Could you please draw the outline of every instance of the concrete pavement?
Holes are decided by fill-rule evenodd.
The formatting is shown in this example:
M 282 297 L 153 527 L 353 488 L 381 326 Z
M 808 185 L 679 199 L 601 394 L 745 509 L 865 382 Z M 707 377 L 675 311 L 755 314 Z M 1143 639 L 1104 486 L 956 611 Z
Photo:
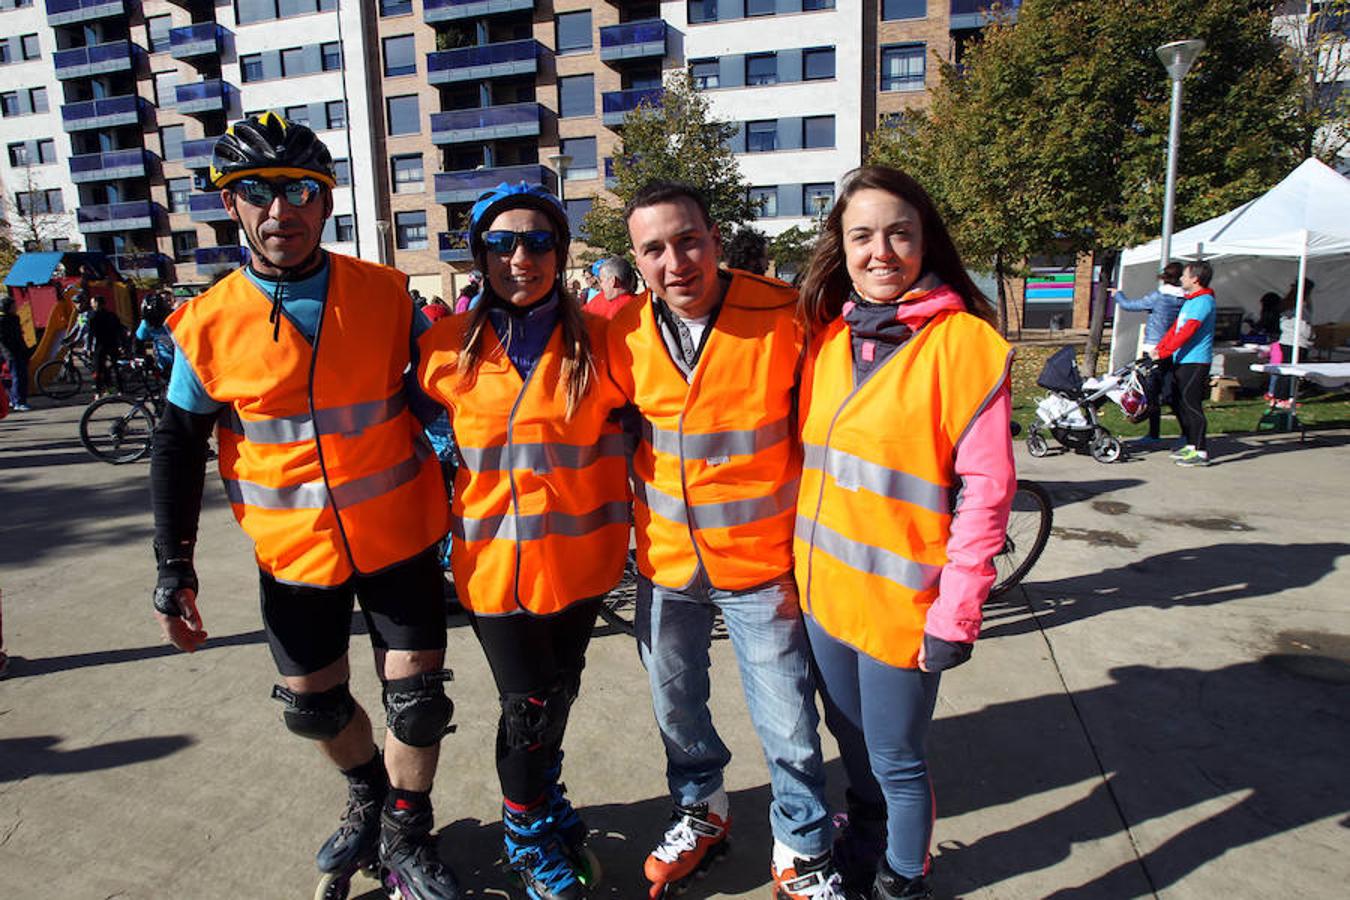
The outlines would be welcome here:
M 943 897 L 1034 898 L 1341 896 L 1349 876 L 1350 778 L 1346 764 L 1350 735 L 1349 431 L 1216 441 L 1216 466 L 1180 470 L 1158 452 L 1107 467 L 1074 455 L 1020 460 L 1023 476 L 1041 480 L 1056 498 L 1056 533 L 1025 589 L 988 608 L 986 630 L 971 663 L 945 675 L 930 747 L 939 807 L 934 881 Z M 251 555 L 212 477 L 197 556 L 209 645 L 191 657 L 161 645 L 147 602 L 153 577 L 145 463 L 113 468 L 86 457 L 76 438 L 78 405 L 14 415 L 0 424 L 0 573 L 11 676 L 0 683 L 0 883 L 9 898 L 304 898 L 314 889 L 313 851 L 336 823 L 343 786 L 304 742 L 287 734 L 268 692 L 275 676 L 259 626 Z M 661 753 L 632 639 L 598 632 L 567 742 L 566 783 L 597 835 L 594 846 L 607 872 L 603 898 L 642 898 L 641 860 L 668 817 Z M 511 896 L 496 861 L 501 834 L 492 750 L 497 704 L 483 657 L 462 619 L 451 618 L 448 631 L 459 732 L 446 740 L 435 792 L 442 850 L 475 898 Z M 768 897 L 768 845 L 766 768 L 746 717 L 728 641 L 715 640 L 715 716 L 735 756 L 727 776 L 736 818 L 734 853 L 687 897 Z M 353 637 L 354 691 L 370 709 L 379 703 L 365 635 Z M 833 795 L 842 796 L 841 769 L 828 738 Z M 373 884 L 359 881 L 354 896 L 374 897 Z

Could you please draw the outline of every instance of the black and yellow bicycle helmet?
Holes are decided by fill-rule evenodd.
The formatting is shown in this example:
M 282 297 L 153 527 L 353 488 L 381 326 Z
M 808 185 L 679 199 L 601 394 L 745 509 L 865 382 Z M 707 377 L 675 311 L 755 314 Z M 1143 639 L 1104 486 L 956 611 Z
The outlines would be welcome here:
M 336 172 L 330 151 L 308 126 L 292 122 L 271 110 L 232 124 L 214 145 L 209 175 L 213 187 L 222 188 L 247 175 L 287 178 L 313 177 L 330 188 L 336 187 Z

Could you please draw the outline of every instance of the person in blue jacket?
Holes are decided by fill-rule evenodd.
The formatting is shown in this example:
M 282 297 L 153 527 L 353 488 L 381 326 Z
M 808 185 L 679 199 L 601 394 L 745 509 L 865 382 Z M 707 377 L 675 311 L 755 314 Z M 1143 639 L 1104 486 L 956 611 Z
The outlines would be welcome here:
M 1174 323 L 1184 301 L 1185 293 L 1181 285 L 1183 266 L 1178 262 L 1169 262 L 1159 274 L 1159 288 L 1137 299 L 1130 299 L 1122 291 L 1114 291 L 1113 300 L 1119 308 L 1131 311 L 1145 311 L 1149 313 L 1145 326 L 1143 342 L 1140 349 L 1142 354 L 1152 355 L 1156 346 Z M 1169 399 L 1175 412 L 1179 409 L 1175 393 L 1175 372 L 1169 360 L 1160 360 L 1145 379 L 1144 389 L 1148 400 L 1149 433 L 1135 443 L 1140 448 L 1160 443 L 1161 406 L 1164 399 Z

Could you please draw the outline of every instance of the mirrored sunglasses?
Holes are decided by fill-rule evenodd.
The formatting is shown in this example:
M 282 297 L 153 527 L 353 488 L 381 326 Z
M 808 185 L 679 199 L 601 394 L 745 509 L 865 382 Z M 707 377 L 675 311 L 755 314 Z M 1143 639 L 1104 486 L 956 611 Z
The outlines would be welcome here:
M 554 234 L 547 230 L 534 230 L 517 232 L 502 230 L 488 230 L 482 236 L 483 244 L 488 251 L 495 254 L 511 254 L 518 244 L 522 244 L 529 254 L 542 254 L 553 250 L 557 244 Z
M 288 204 L 295 207 L 304 207 L 313 201 L 322 192 L 323 186 L 317 179 L 305 178 L 282 182 L 272 182 L 256 178 L 244 178 L 235 182 L 232 186 L 237 195 L 251 205 L 262 208 L 270 207 L 277 196 L 283 196 Z

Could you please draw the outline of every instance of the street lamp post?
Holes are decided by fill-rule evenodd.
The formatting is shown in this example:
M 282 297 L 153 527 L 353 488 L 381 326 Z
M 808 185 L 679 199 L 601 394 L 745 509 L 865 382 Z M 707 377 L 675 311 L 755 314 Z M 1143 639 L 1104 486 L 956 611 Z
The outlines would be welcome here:
M 1166 181 L 1161 244 L 1160 269 L 1171 261 L 1171 243 L 1173 231 L 1175 188 L 1180 132 L 1182 97 L 1182 81 L 1205 45 L 1203 40 L 1196 39 L 1171 42 L 1156 49 L 1156 53 L 1172 80 L 1171 109 L 1169 131 Z
M 390 221 L 381 219 L 375 222 L 379 242 L 377 249 L 378 261 L 383 265 L 388 265 L 388 236 L 390 229 Z

